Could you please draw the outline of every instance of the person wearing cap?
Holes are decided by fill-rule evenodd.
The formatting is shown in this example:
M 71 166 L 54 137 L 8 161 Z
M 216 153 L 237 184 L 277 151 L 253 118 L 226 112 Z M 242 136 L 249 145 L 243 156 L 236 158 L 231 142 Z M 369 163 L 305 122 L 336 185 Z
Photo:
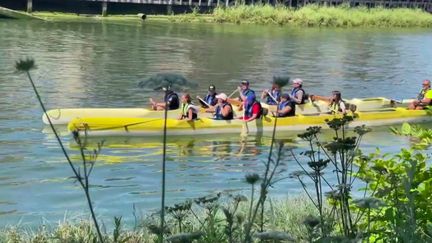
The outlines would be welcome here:
M 341 114 L 346 114 L 347 110 L 347 105 L 343 99 L 342 100 L 341 92 L 339 91 L 332 91 L 332 96 L 330 97 L 326 97 L 314 95 L 310 95 L 310 97 L 312 101 L 319 100 L 329 103 L 329 109 L 332 114 L 343 113 Z
M 217 102 L 216 95 L 217 95 L 215 86 L 214 85 L 210 85 L 208 89 L 208 92 L 206 96 L 205 96 L 203 100 L 201 97 L 197 96 L 197 98 L 200 102 L 203 108 L 208 108 L 208 105 L 213 106 L 217 104 Z
M 269 105 L 277 105 L 280 100 L 281 96 L 281 90 L 280 86 L 276 83 L 273 83 L 272 86 L 271 90 L 267 89 L 262 92 L 261 96 L 261 100 L 267 99 L 265 103 Z
M 304 104 L 305 102 L 305 97 L 306 97 L 304 89 L 302 88 L 303 80 L 298 78 L 297 78 L 293 80 L 293 88 L 290 95 L 291 100 L 295 102 L 297 104 Z
M 216 94 L 217 104 L 213 106 L 205 111 L 209 111 L 214 112 L 214 119 L 219 120 L 230 120 L 234 118 L 233 109 L 231 104 L 227 102 L 228 97 L 225 93 L 221 93 L 217 95 Z
M 189 121 L 196 120 L 198 117 L 198 112 L 199 108 L 195 106 L 192 102 L 191 96 L 187 93 L 183 95 L 182 94 L 181 100 L 182 98 L 182 104 L 181 113 L 178 119 L 181 120 L 185 120 Z
M 249 122 L 259 118 L 262 116 L 262 110 L 261 103 L 256 100 L 255 96 L 249 96 L 244 102 L 244 115 L 243 120 L 247 122 Z
M 245 101 L 249 98 L 250 99 L 254 98 L 253 99 L 257 98 L 256 97 L 255 92 L 249 88 L 249 81 L 247 80 L 242 80 L 238 89 L 240 95 L 240 99 L 241 101 Z
M 409 104 L 408 109 L 417 110 L 421 110 L 428 106 L 432 105 L 432 98 L 431 81 L 429 80 L 423 80 L 422 85 L 423 86 L 422 89 L 419 93 L 417 99 Z
M 286 117 L 295 116 L 295 106 L 296 108 L 295 102 L 292 101 L 290 97 L 290 94 L 286 93 L 281 96 L 281 100 L 279 104 L 278 105 L 278 110 L 276 115 L 273 111 L 273 116 L 282 117 Z
M 179 108 L 180 104 L 179 98 L 178 94 L 171 90 L 167 90 L 165 95 L 164 102 L 159 102 L 161 103 L 156 102 L 151 98 L 150 97 L 151 109 L 154 110 L 164 110 L 167 103 L 168 105 L 168 110 L 174 110 Z

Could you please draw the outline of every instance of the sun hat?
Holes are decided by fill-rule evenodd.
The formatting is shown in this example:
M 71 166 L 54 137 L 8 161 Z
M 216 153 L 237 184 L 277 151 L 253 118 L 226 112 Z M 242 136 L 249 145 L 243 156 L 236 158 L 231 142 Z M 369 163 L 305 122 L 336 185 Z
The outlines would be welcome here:
M 227 96 L 225 93 L 221 93 L 215 96 L 217 99 L 227 100 L 228 97 Z
M 303 81 L 302 79 L 297 78 L 293 80 L 294 85 L 295 84 L 299 84 L 302 85 Z

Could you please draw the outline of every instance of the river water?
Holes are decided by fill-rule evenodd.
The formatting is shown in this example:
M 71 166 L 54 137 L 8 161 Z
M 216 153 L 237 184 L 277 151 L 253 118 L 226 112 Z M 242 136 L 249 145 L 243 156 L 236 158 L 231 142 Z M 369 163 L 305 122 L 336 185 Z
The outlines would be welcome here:
M 52 135 L 41 122 L 41 111 L 25 76 L 14 72 L 14 62 L 21 57 L 34 57 L 38 68 L 32 72 L 47 108 L 88 107 L 135 107 L 146 106 L 149 97 L 161 95 L 144 92 L 137 87 L 137 83 L 150 75 L 161 72 L 180 73 L 201 85 L 192 89 L 191 93 L 204 95 L 209 84 L 215 84 L 218 89 L 230 94 L 241 78 L 251 79 L 253 89 L 260 90 L 269 87 L 272 75 L 285 75 L 302 78 L 309 93 L 325 94 L 335 89 L 341 90 L 345 97 L 361 97 L 384 96 L 398 99 L 416 96 L 423 78 L 432 78 L 432 29 L 333 29 L 293 28 L 273 26 L 195 24 L 176 24 L 152 22 L 124 24 L 28 22 L 0 19 L 0 226 L 21 224 L 30 226 L 88 215 L 83 193 L 76 182 L 69 178 L 72 174 Z M 220 191 L 242 192 L 249 187 L 242 180 L 245 174 L 262 170 L 262 162 L 268 156 L 269 138 L 250 137 L 243 143 L 238 136 L 208 136 L 204 137 L 169 137 L 168 150 L 167 200 L 170 204 Z M 114 216 L 121 216 L 131 224 L 135 214 L 153 213 L 159 205 L 161 144 L 159 140 L 149 140 L 145 138 L 118 138 L 107 140 L 91 177 L 93 198 L 98 215 L 109 224 Z M 370 152 L 379 146 L 384 152 L 395 152 L 409 143 L 407 139 L 390 135 L 387 128 L 379 128 L 365 137 L 362 148 Z M 297 181 L 289 179 L 279 183 L 271 192 L 274 197 L 294 196 L 302 191 Z M 62 138 L 74 158 L 78 159 L 76 147 L 67 134 L 62 131 Z M 288 171 L 299 170 L 292 160 L 287 159 Z M 302 146 L 292 133 L 291 144 Z

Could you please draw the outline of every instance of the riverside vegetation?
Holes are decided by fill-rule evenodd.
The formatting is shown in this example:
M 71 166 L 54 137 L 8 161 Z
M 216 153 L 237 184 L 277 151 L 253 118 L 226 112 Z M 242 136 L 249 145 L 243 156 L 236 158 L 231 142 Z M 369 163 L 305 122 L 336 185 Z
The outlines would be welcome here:
M 357 7 L 351 7 L 345 4 L 337 6 L 329 6 L 307 5 L 297 9 L 287 7 L 283 5 L 250 5 L 238 4 L 238 5 L 227 7 L 218 7 L 203 15 L 197 7 L 190 13 L 166 15 L 154 15 L 148 16 L 147 20 L 154 21 L 189 22 L 220 23 L 248 24 L 271 24 L 288 26 L 315 27 L 380 27 L 384 28 L 393 27 L 432 27 L 432 14 L 420 9 L 397 8 L 391 9 L 381 7 L 369 8 L 363 6 Z M 47 20 L 56 21 L 101 21 L 109 23 L 135 23 L 143 21 L 136 16 L 130 15 L 113 15 L 106 17 L 100 17 L 96 16 L 90 17 L 87 15 L 83 16 L 74 14 L 62 13 L 35 12 L 34 15 Z
M 404 124 L 401 130 L 392 129 L 393 133 L 412 137 L 415 143 L 412 149 L 402 149 L 398 155 L 380 155 L 378 150 L 368 156 L 360 151 L 361 138 L 370 130 L 363 126 L 347 131 L 346 127 L 355 117 L 346 116 L 326 122 L 333 133 L 332 139 L 323 139 L 320 127 L 312 127 L 297 136 L 308 144 L 308 150 L 287 146 L 286 141 L 275 139 L 274 132 L 268 158 L 264 161 L 261 173 L 245 175 L 245 183 L 250 184 L 250 196 L 219 193 L 198 198 L 171 206 L 163 206 L 163 212 L 140 219 L 133 230 L 124 230 L 120 217 L 114 219 L 114 229 L 111 233 L 100 229 L 97 220 L 93 216 L 93 223 L 85 221 L 76 224 L 64 223 L 53 229 L 42 227 L 36 231 L 30 231 L 17 227 L 5 229 L 0 233 L 0 242 L 171 242 L 255 242 L 259 241 L 278 242 L 294 241 L 299 242 L 339 242 L 343 241 L 424 242 L 432 241 L 432 205 L 430 204 L 432 187 L 432 170 L 427 157 L 421 150 L 427 148 L 432 140 L 432 130 Z M 269 198 L 269 191 L 277 182 L 289 178 L 297 179 L 305 191 L 307 198 L 274 201 Z M 354 183 L 363 185 L 364 195 L 359 197 L 352 194 Z M 285 170 L 289 166 L 296 164 L 302 169 L 287 175 Z M 31 64 L 31 61 L 20 62 L 22 71 L 26 71 L 31 81 L 27 63 Z M 327 182 L 327 176 L 337 177 L 337 184 L 333 185 Z M 89 191 L 84 188 L 91 213 L 93 214 Z M 84 184 L 88 183 L 89 172 L 83 175 L 87 177 Z M 84 145 L 83 140 L 78 138 L 77 142 Z
M 226 8 L 224 7 L 218 7 L 208 14 L 202 16 L 197 9 L 190 14 L 176 15 L 172 15 L 169 19 L 175 22 L 203 22 L 226 23 L 234 23 L 239 24 L 243 23 L 268 24 L 319 27 L 432 27 L 432 14 L 419 9 L 413 9 L 403 8 L 389 9 L 381 7 L 372 8 L 362 7 L 352 7 L 344 4 L 337 6 L 327 6 L 309 5 L 296 9 L 287 7 L 283 5 L 238 5 Z

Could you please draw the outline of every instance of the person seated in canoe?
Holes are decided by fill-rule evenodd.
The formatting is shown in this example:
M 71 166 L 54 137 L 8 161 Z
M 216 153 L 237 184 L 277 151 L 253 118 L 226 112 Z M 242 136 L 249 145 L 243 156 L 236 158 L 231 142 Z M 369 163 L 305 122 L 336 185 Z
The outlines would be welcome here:
M 214 114 L 214 119 L 217 120 L 229 120 L 233 119 L 234 115 L 232 106 L 231 104 L 227 102 L 227 96 L 225 93 L 221 93 L 217 95 L 216 94 L 217 104 L 214 106 L 209 107 L 206 111 L 209 112 L 213 112 Z
M 329 107 L 330 111 L 332 114 L 336 114 L 340 113 L 342 114 L 346 114 L 347 110 L 347 106 L 345 102 L 342 98 L 341 93 L 340 91 L 332 91 L 332 96 L 330 97 L 325 97 L 321 96 L 313 95 L 310 96 L 312 101 L 319 100 L 329 103 Z
M 276 115 L 276 112 L 272 112 L 273 116 L 282 117 L 286 117 L 295 116 L 296 103 L 290 98 L 290 94 L 286 93 L 281 96 L 281 100 L 279 104 L 278 105 L 278 111 Z
M 192 100 L 190 95 L 186 93 L 187 94 L 182 95 L 181 99 L 182 101 L 181 113 L 178 119 L 181 120 L 185 120 L 189 121 L 196 120 L 198 117 L 198 112 L 199 108 L 192 103 Z
M 262 92 L 261 96 L 261 100 L 265 100 L 265 103 L 269 105 L 276 105 L 279 103 L 281 94 L 281 90 L 280 86 L 276 83 L 273 83 L 272 86 L 271 90 L 267 89 Z
M 423 86 L 421 91 L 419 93 L 417 99 L 409 104 L 408 109 L 415 110 L 421 110 L 427 107 L 428 106 L 432 105 L 432 98 L 431 81 L 429 80 L 423 80 L 422 86 Z
M 253 95 L 249 95 L 243 103 L 244 115 L 242 118 L 243 121 L 249 122 L 262 117 L 263 110 L 260 102 L 255 99 L 257 98 Z
M 201 104 L 202 107 L 205 108 L 209 108 L 209 104 L 210 106 L 214 106 L 217 104 L 217 100 L 216 95 L 217 95 L 215 86 L 214 85 L 210 85 L 208 89 L 208 91 L 207 95 L 206 95 L 203 100 L 200 96 L 197 96 L 197 98 Z
M 297 104 L 304 104 L 306 99 L 306 95 L 304 89 L 302 88 L 303 80 L 298 78 L 297 78 L 293 80 L 293 88 L 292 88 L 290 96 L 291 100 Z
M 165 108 L 166 102 L 168 105 L 168 110 L 174 110 L 179 108 L 180 103 L 178 94 L 171 90 L 168 90 L 166 94 L 164 102 L 159 102 L 161 103 L 155 102 L 151 97 L 150 100 L 152 110 L 164 110 Z
M 242 80 L 240 84 L 237 88 L 238 93 L 239 91 L 240 97 L 233 99 L 228 99 L 228 103 L 229 102 L 234 105 L 236 105 L 240 107 L 240 111 L 243 108 L 244 102 L 245 101 L 249 98 L 256 98 L 255 91 L 249 88 L 249 84 L 250 84 L 248 80 Z

